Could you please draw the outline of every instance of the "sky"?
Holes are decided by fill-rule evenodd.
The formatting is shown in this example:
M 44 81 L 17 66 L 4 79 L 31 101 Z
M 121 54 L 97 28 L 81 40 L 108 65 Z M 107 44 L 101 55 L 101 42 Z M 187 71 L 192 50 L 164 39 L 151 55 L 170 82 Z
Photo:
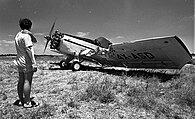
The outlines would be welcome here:
M 14 38 L 16 34 L 20 29 L 18 24 L 19 18 L 28 18 L 32 20 L 33 24 L 32 32 L 33 32 L 38 41 L 35 45 L 35 54 L 43 54 L 43 51 L 46 40 L 44 39 L 44 35 L 48 35 L 52 25 L 56 18 L 56 23 L 55 30 L 58 30 L 62 32 L 83 37 L 94 39 L 102 36 L 108 39 L 113 43 L 117 43 L 142 39 L 165 36 L 170 36 L 175 35 L 182 39 L 182 40 L 187 47 L 191 53 L 195 52 L 194 29 L 194 0 L 0 0 L 0 54 L 12 54 L 16 53 L 14 42 Z M 52 54 L 48 47 L 45 54 Z

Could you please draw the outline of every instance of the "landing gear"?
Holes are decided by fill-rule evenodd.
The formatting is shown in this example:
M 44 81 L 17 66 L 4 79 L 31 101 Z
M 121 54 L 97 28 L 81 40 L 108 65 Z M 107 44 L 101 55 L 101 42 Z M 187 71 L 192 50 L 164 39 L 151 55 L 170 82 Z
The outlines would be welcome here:
M 60 61 L 59 65 L 61 66 L 59 67 L 63 69 L 70 68 L 71 64 L 70 66 L 70 61 L 74 59 L 74 57 L 70 56 L 69 56 L 65 59 Z
M 73 71 L 79 71 L 81 69 L 81 65 L 80 62 L 76 61 L 74 61 L 71 65 L 72 72 Z
M 67 67 L 66 60 L 62 60 L 61 62 L 60 60 L 60 68 L 64 69 L 65 68 Z
M 81 68 L 81 63 L 78 61 L 73 61 L 73 63 L 68 63 L 67 65 L 66 60 L 62 60 L 59 65 L 61 66 L 59 67 L 63 69 L 67 69 L 71 68 L 73 72 L 74 71 L 79 71 Z
M 76 59 L 74 59 L 76 58 L 72 56 L 68 56 L 66 59 L 62 60 L 61 60 L 59 64 L 62 69 L 70 69 L 71 67 L 72 71 L 79 71 L 81 68 L 81 64 L 82 60 Z

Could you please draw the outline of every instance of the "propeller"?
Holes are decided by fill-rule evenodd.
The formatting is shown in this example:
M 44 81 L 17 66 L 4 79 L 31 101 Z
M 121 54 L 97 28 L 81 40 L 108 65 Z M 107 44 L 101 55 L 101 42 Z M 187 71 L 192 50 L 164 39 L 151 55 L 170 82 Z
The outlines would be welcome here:
M 52 38 L 52 35 L 55 24 L 56 20 L 55 18 L 55 21 L 54 21 L 50 31 L 49 34 L 49 35 L 43 37 L 46 39 L 47 39 L 46 45 L 45 46 L 43 54 L 44 52 L 45 54 L 45 51 L 49 42 Z

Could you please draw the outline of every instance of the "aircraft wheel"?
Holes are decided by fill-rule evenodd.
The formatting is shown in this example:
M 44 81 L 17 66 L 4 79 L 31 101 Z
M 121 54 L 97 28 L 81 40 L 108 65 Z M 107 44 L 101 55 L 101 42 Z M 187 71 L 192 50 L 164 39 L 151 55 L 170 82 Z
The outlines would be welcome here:
M 72 71 L 79 71 L 81 68 L 81 64 L 77 61 L 76 61 L 72 63 L 71 67 Z
M 66 62 L 64 61 L 66 60 L 62 60 L 61 62 L 60 60 L 60 68 L 66 68 L 67 66 Z

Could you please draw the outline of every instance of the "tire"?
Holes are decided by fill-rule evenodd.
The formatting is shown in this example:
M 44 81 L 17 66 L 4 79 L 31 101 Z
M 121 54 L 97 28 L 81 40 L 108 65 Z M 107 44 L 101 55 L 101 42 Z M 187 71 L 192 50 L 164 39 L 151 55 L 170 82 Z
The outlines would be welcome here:
M 67 65 L 65 61 L 66 60 L 62 60 L 61 62 L 60 60 L 60 68 L 64 69 L 65 67 L 66 69 Z
M 77 61 L 76 61 L 72 63 L 71 67 L 72 71 L 79 71 L 81 68 L 81 64 Z

